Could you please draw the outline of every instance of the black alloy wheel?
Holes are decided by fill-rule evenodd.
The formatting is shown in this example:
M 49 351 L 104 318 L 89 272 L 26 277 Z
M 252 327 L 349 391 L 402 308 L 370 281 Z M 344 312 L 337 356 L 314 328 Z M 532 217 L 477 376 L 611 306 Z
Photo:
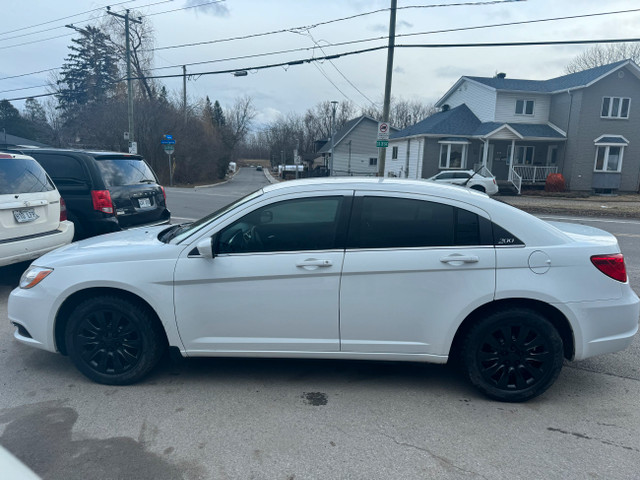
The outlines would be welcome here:
M 66 332 L 66 344 L 69 355 L 76 367 L 86 376 L 92 380 L 102 384 L 121 385 L 133 383 L 141 379 L 156 365 L 163 351 L 162 338 L 147 312 L 137 304 L 123 298 L 111 296 L 100 296 L 85 300 L 71 314 Z
M 513 308 L 492 313 L 476 324 L 469 332 L 465 343 L 464 362 L 471 382 L 484 393 L 491 398 L 501 401 L 517 402 L 531 399 L 547 390 L 559 375 L 563 361 L 563 347 L 561 338 L 551 323 L 538 313 L 527 309 Z

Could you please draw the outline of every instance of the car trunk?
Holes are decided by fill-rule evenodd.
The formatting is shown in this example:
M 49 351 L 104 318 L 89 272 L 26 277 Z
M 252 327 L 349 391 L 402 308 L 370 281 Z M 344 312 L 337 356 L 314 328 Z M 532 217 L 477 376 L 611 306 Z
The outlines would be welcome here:
M 110 194 L 118 221 L 121 227 L 125 228 L 135 226 L 166 221 L 169 217 L 162 187 L 158 185 L 155 176 L 151 170 L 140 157 L 125 156 L 96 157 L 98 165 Z

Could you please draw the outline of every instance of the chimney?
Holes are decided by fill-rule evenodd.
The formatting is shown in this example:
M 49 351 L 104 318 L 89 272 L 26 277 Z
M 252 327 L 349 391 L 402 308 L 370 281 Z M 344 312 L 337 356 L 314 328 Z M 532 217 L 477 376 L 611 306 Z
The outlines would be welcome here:
M 496 78 L 503 79 L 507 78 L 506 77 L 506 73 L 502 72 L 496 74 Z
M 450 105 L 448 104 L 443 104 L 441 108 L 441 112 L 444 112 L 449 111 L 450 107 Z

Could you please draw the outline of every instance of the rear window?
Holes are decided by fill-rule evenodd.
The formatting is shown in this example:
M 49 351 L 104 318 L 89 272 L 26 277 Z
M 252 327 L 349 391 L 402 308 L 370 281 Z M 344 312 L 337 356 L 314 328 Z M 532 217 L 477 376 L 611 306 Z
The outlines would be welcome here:
M 146 183 L 156 183 L 156 178 L 152 171 L 144 161 L 140 159 L 126 158 L 114 158 L 110 159 L 97 159 L 97 164 L 107 186 L 119 186 Z
M 12 158 L 10 159 L 0 159 L 0 195 L 43 192 L 55 190 L 55 188 L 47 176 L 44 170 L 35 160 L 29 159 L 24 159 Z

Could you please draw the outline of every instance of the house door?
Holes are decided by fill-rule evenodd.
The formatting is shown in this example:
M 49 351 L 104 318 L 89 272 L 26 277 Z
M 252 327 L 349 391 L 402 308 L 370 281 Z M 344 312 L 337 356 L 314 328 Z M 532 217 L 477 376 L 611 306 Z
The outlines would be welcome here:
M 558 146 L 556 145 L 550 145 L 548 148 L 546 163 L 547 166 L 557 166 L 557 158 Z

